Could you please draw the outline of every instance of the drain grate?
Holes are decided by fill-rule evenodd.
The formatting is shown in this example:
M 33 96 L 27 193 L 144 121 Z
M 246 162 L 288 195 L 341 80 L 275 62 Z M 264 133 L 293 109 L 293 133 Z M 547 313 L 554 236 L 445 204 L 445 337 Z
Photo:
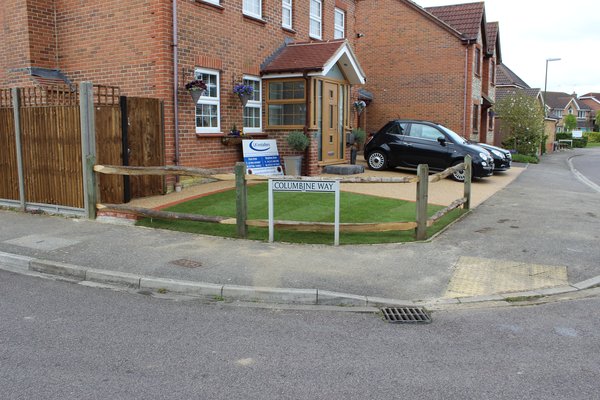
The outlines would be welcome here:
M 385 320 L 391 323 L 431 323 L 431 317 L 424 308 L 418 307 L 388 307 L 380 309 L 383 313 Z
M 203 265 L 199 262 L 187 259 L 179 259 L 172 261 L 169 263 L 178 266 L 188 268 L 197 268 L 202 266 Z

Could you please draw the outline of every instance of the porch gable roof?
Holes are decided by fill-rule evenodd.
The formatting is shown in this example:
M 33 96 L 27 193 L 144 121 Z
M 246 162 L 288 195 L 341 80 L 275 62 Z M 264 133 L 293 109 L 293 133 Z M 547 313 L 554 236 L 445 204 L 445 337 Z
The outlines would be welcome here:
M 364 84 L 366 80 L 365 74 L 360 66 L 356 57 L 347 40 L 341 39 L 328 41 L 320 42 L 298 42 L 287 44 L 275 57 L 262 67 L 261 72 L 262 76 L 266 79 L 284 76 L 298 76 L 305 74 L 312 76 L 326 76 L 337 63 L 344 74 L 351 84 Z

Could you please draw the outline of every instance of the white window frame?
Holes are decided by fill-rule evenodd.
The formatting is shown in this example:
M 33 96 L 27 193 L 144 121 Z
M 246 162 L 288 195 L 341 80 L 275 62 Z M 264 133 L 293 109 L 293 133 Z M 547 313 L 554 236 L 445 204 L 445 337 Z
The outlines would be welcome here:
M 210 87 L 208 88 L 206 93 L 198 100 L 197 104 L 212 105 L 216 105 L 217 109 L 217 127 L 200 127 L 196 125 L 197 111 L 197 106 L 195 109 L 195 118 L 194 123 L 196 126 L 196 133 L 200 134 L 207 133 L 220 133 L 221 130 L 220 125 L 220 76 L 219 71 L 215 70 L 200 68 L 196 68 L 194 73 L 196 80 L 203 74 L 208 74 L 216 76 L 216 97 L 210 97 Z M 208 85 L 210 83 L 204 82 Z
M 262 0 L 243 0 L 243 14 L 247 15 L 251 17 L 262 19 Z M 254 12 L 257 7 L 258 9 L 258 13 Z
M 322 4 L 322 0 L 310 0 L 310 8 L 309 31 L 309 36 L 312 38 L 322 40 L 322 11 L 323 9 Z M 313 22 L 318 24 L 318 28 L 319 32 L 318 33 L 313 33 L 312 28 Z M 313 13 L 313 4 L 318 5 L 318 15 Z
M 282 27 L 289 29 L 292 29 L 293 25 L 293 0 L 282 0 Z M 289 16 L 289 24 L 287 23 L 286 22 L 286 16 Z
M 202 0 L 202 1 L 213 4 L 218 5 L 220 5 L 220 0 Z
M 244 81 L 253 81 L 258 83 L 258 91 L 255 90 L 253 93 L 253 98 L 249 99 L 244 109 L 249 108 L 258 109 L 259 117 L 259 127 L 245 127 L 245 119 L 243 122 L 243 133 L 262 133 L 262 80 L 258 77 L 254 76 L 244 75 Z
M 345 38 L 345 16 L 346 14 L 344 10 L 335 7 L 334 12 L 334 39 L 340 39 Z M 341 16 L 341 25 L 339 24 L 338 23 L 338 16 Z

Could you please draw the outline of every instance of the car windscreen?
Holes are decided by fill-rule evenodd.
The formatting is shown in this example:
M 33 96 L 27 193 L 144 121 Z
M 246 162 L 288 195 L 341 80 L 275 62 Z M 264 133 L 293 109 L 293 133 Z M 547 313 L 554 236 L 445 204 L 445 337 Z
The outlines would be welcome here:
M 460 144 L 464 144 L 468 143 L 468 141 L 453 131 L 441 125 L 436 125 L 445 132 L 451 139 L 454 143 Z

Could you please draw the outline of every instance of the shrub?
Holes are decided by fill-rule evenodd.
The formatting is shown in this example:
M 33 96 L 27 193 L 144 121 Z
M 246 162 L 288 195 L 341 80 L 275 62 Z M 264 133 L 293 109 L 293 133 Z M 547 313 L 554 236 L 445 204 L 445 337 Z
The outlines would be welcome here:
M 287 143 L 293 150 L 298 151 L 305 151 L 310 144 L 310 140 L 303 132 L 299 131 L 291 131 L 286 138 Z
M 363 144 L 365 141 L 366 136 L 366 132 L 361 128 L 356 128 L 352 130 L 352 132 L 354 136 L 355 141 L 359 146 Z
M 577 138 L 573 139 L 573 147 L 576 148 L 585 148 L 587 145 L 588 139 L 587 137 L 583 137 L 581 138 Z
M 600 142 L 600 132 L 587 132 L 583 135 L 588 138 L 588 142 L 596 142 L 594 143 Z

